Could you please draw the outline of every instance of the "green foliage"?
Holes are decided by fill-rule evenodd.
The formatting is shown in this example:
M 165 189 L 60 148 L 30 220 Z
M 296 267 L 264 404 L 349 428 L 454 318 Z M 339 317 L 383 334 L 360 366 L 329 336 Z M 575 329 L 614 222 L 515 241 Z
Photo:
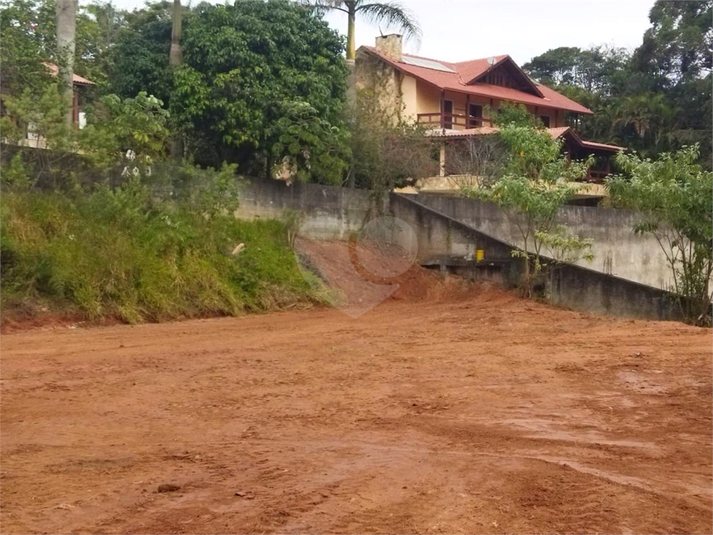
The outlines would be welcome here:
M 78 132 L 79 145 L 83 153 L 108 167 L 114 164 L 129 150 L 136 154 L 137 162 L 149 166 L 153 161 L 165 160 L 169 134 L 168 123 L 169 113 L 162 107 L 163 103 L 157 98 L 141 92 L 134 98 L 122 99 L 116 95 L 108 95 L 102 98 L 97 105 L 89 109 L 87 127 Z
M 315 301 L 317 297 L 296 266 L 294 254 L 288 246 L 285 228 L 277 221 L 248 222 L 235 219 L 233 214 L 208 203 L 197 206 L 192 197 L 161 202 L 150 188 L 135 180 L 119 188 L 102 187 L 90 194 L 69 195 L 57 192 L 7 192 L 3 194 L 1 208 L 2 314 L 35 313 L 45 307 L 64 314 L 74 313 L 91 321 L 112 316 L 131 323 L 210 315 L 233 315 L 248 311 L 266 310 L 301 302 Z M 239 255 L 230 254 L 238 243 L 246 244 Z
M 713 173 L 701 169 L 697 162 L 699 158 L 698 147 L 685 147 L 678 152 L 664 154 L 657 160 L 643 159 L 634 155 L 620 155 L 617 162 L 627 175 L 609 178 L 607 185 L 612 201 L 616 206 L 634 210 L 642 217 L 634 230 L 639 233 L 647 233 L 655 236 L 669 263 L 674 281 L 674 292 L 683 297 L 680 301 L 683 313 L 692 322 L 711 321 L 707 317 L 711 298 L 709 285 L 713 267 Z
M 592 261 L 595 257 L 591 252 L 591 248 L 593 244 L 593 239 L 585 239 L 575 236 L 568 235 L 565 226 L 558 226 L 551 232 L 540 232 L 536 233 L 537 239 L 541 240 L 545 254 L 557 263 L 572 263 L 582 260 Z
M 168 62 L 171 34 L 171 2 L 164 1 L 148 3 L 145 7 L 123 15 L 123 24 L 114 30 L 112 39 L 113 45 L 110 51 L 110 62 L 107 67 L 108 91 L 125 98 L 132 97 L 143 91 L 160 99 L 169 107 L 173 83 L 172 75 Z M 187 10 L 186 17 L 191 12 Z
M 347 72 L 342 59 L 343 43 L 340 37 L 306 7 L 282 0 L 259 1 L 247 0 L 230 5 L 200 7 L 184 23 L 183 42 L 184 64 L 176 73 L 170 107 L 177 124 L 185 133 L 188 151 L 202 164 L 214 165 L 223 161 L 238 163 L 244 171 L 257 170 L 270 171 L 277 160 L 286 157 L 298 166 L 302 177 L 309 176 L 322 182 L 334 183 L 339 181 L 345 153 L 342 114 Z
M 3 92 L 16 95 L 21 93 L 27 88 L 37 91 L 48 82 L 47 71 L 42 67 L 42 62 L 58 63 L 58 55 L 56 35 L 55 4 L 54 0 L 5 0 L 0 3 L 0 32 L 2 36 L 2 46 L 0 50 L 0 76 L 3 81 Z M 123 24 L 123 13 L 115 9 L 111 3 L 95 2 L 79 6 L 76 23 L 76 33 L 75 72 L 101 85 L 106 81 L 111 51 L 117 28 Z
M 114 51 L 118 34 L 125 25 L 125 20 L 128 15 L 126 11 L 117 9 L 109 0 L 93 0 L 90 4 L 80 5 L 76 32 L 77 40 L 76 44 L 77 49 L 75 69 L 78 74 L 96 83 L 101 94 L 112 92 L 108 84 L 108 78 L 116 57 Z M 138 94 L 140 90 L 137 90 L 128 97 Z
M 543 128 L 542 121 L 532 113 L 530 113 L 524 105 L 517 103 L 503 102 L 499 107 L 493 118 L 493 122 L 495 126 L 500 127 L 511 125 L 536 128 Z
M 580 87 L 588 92 L 601 92 L 605 94 L 621 91 L 626 81 L 623 71 L 629 59 L 629 54 L 625 49 L 596 46 L 585 50 L 575 47 L 561 47 L 549 50 L 523 65 L 523 69 L 542 83 L 551 86 L 569 86 Z
M 636 69 L 649 75 L 653 83 L 663 87 L 677 84 L 684 80 L 698 77 L 705 71 L 709 72 L 713 66 L 713 60 L 711 56 L 711 43 L 713 43 L 713 2 L 709 0 L 692 0 L 684 2 L 673 2 L 662 0 L 657 0 L 650 12 L 649 18 L 652 26 L 645 32 L 642 45 L 636 50 L 633 60 Z
M 561 154 L 561 140 L 553 138 L 547 130 L 512 124 L 501 129 L 500 134 L 501 139 L 509 149 L 510 157 L 507 166 L 507 173 L 533 179 L 548 183 L 553 183 L 561 177 L 573 174 L 577 177 L 581 171 L 581 164 L 569 165 L 567 161 Z
M 18 158 L 25 158 L 27 172 L 31 174 L 33 185 L 43 176 L 51 178 L 51 186 L 56 187 L 74 184 L 75 174 L 86 174 L 95 175 L 97 171 L 105 171 L 117 167 L 128 150 L 132 151 L 136 158 L 135 163 L 146 166 L 166 158 L 169 131 L 167 126 L 168 112 L 163 108 L 160 100 L 142 93 L 134 98 L 122 99 L 114 95 L 107 95 L 88 110 L 88 123 L 85 129 L 75 129 L 68 126 L 64 120 L 66 105 L 59 93 L 56 83 L 50 83 L 41 88 L 39 94 L 28 88 L 18 97 L 9 96 L 3 101 L 9 114 L 2 118 L 0 125 L 4 138 L 13 144 L 24 146 L 29 132 L 39 147 L 47 150 L 38 151 L 31 148 L 19 148 Z M 67 168 L 72 162 L 76 164 L 73 168 Z
M 1 118 L 1 125 L 3 137 L 14 144 L 18 144 L 27 137 L 28 132 L 41 140 L 41 146 L 51 151 L 64 152 L 73 150 L 76 136 L 75 130 L 66 124 L 65 118 L 66 104 L 61 97 L 56 83 L 47 83 L 36 91 L 28 87 L 19 96 L 8 96 L 3 102 L 8 114 Z
M 353 158 L 353 164 L 350 172 L 351 178 L 357 186 L 370 189 L 381 194 L 394 188 L 413 184 L 419 179 L 436 175 L 438 170 L 436 147 L 426 134 L 424 126 L 403 121 L 396 115 L 391 115 L 382 105 L 377 93 L 366 90 L 361 90 L 357 99 L 356 117 L 352 125 L 352 135 L 350 141 Z
M 225 161 L 239 164 L 243 172 L 269 174 L 277 167 L 295 169 L 296 179 L 335 184 L 341 182 L 349 161 L 348 134 L 343 118 L 347 71 L 342 59 L 343 41 L 312 8 L 284 0 L 244 0 L 233 5 L 215 6 L 204 3 L 184 9 L 182 46 L 185 60 L 181 69 L 171 69 L 168 62 L 171 34 L 171 3 L 164 0 L 131 12 L 118 10 L 110 3 L 95 2 L 80 8 L 77 21 L 76 73 L 97 82 L 96 88 L 82 88 L 80 100 L 95 104 L 95 116 L 109 115 L 129 117 L 113 108 L 126 105 L 123 99 L 158 98 L 173 114 L 162 126 L 170 129 L 173 137 L 182 138 L 189 158 L 204 166 L 219 166 Z M 53 0 L 5 0 L 0 6 L 3 41 L 0 66 L 5 94 L 20 99 L 28 90 L 36 100 L 53 81 L 42 62 L 57 62 Z M 94 156 L 106 154 L 113 141 L 126 147 L 137 143 L 146 145 L 151 139 L 137 139 L 147 132 L 140 130 L 131 144 L 116 131 L 123 126 L 114 120 L 111 135 L 95 120 L 91 135 L 96 137 Z M 79 135 L 70 134 L 53 138 L 80 144 Z M 24 116 L 41 112 L 26 107 Z
M 713 112 L 711 90 L 711 44 L 713 40 L 713 0 L 677 2 L 657 0 L 650 12 L 651 28 L 645 32 L 642 45 L 632 54 L 618 48 L 594 47 L 586 50 L 565 47 L 549 50 L 522 66 L 532 77 L 583 104 L 595 113 L 591 116 L 570 116 L 569 121 L 586 139 L 614 143 L 635 150 L 644 156 L 653 158 L 660 154 L 698 143 L 701 148 L 701 163 L 710 169 L 712 164 Z
M 18 191 L 25 191 L 29 189 L 33 183 L 26 165 L 23 160 L 22 155 L 23 154 L 17 153 L 11 158 L 9 165 L 1 171 L 0 180 L 2 181 L 3 189 L 6 187 L 10 187 Z
M 276 142 L 272 147 L 271 153 L 272 161 L 277 162 L 278 171 L 285 169 L 292 170 L 295 178 L 301 181 L 311 180 L 318 183 L 340 185 L 343 177 L 348 166 L 347 162 L 350 155 L 346 141 L 346 129 L 337 127 L 320 118 L 316 110 L 306 102 L 296 102 L 286 107 L 284 115 L 269 127 L 268 131 L 275 130 Z
M 590 258 L 591 241 L 565 234 L 565 229 L 555 226 L 556 213 L 572 196 L 578 188 L 573 182 L 584 177 L 591 162 L 569 162 L 560 153 L 560 142 L 552 138 L 548 131 L 525 126 L 511 124 L 503 127 L 500 132 L 501 138 L 510 151 L 510 157 L 504 175 L 488 187 L 465 190 L 466 195 L 493 202 L 500 206 L 512 224 L 517 228 L 521 241 L 522 251 L 515 251 L 513 255 L 525 258 L 525 276 L 521 287 L 524 295 L 531 296 L 534 287 L 544 279 L 550 269 L 555 268 L 558 262 L 570 262 Z M 546 252 L 550 255 L 549 261 L 542 257 Z
M 56 41 L 54 34 L 54 4 L 37 0 L 0 1 L 0 33 L 2 37 L 2 47 L 0 47 L 0 76 L 3 86 L 3 94 L 19 94 L 28 88 L 37 90 L 48 81 L 48 72 L 42 65 L 43 61 L 53 60 Z

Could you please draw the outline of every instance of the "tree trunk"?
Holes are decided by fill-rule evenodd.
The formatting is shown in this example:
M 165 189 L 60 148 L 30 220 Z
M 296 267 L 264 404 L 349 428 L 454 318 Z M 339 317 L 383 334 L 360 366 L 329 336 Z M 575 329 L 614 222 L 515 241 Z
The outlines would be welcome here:
M 348 110 L 348 114 L 353 118 L 356 113 L 356 101 L 357 97 L 356 84 L 355 49 L 355 23 L 356 9 L 354 5 L 347 4 L 348 12 L 348 39 L 346 55 L 346 65 L 349 72 L 347 80 L 346 102 Z
M 56 27 L 58 51 L 58 75 L 60 86 L 60 91 L 66 107 L 65 120 L 69 127 L 73 125 L 74 113 L 73 107 L 74 99 L 74 89 L 73 85 L 76 24 L 76 15 L 78 7 L 78 0 L 56 0 Z
M 181 47 L 182 25 L 182 8 L 180 0 L 174 0 L 172 16 L 172 26 L 171 43 L 169 57 L 169 63 L 174 69 L 183 63 L 183 56 Z M 179 133 L 175 133 L 171 141 L 170 146 L 171 157 L 176 160 L 181 160 L 183 156 L 183 143 Z
M 347 43 L 346 60 L 355 60 L 355 26 L 356 10 L 355 6 L 350 5 L 348 8 L 348 28 Z
M 178 66 L 182 64 L 183 59 L 181 46 L 182 26 L 182 8 L 180 0 L 174 0 L 172 16 L 172 26 L 171 43 L 169 61 L 170 65 L 174 66 Z

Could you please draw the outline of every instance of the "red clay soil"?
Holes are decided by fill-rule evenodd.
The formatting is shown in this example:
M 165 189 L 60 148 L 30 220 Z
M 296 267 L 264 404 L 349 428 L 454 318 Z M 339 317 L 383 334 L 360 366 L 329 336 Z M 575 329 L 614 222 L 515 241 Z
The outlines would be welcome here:
M 44 329 L 2 336 L 2 474 L 0 519 L 5 533 L 712 533 L 712 368 L 710 331 L 673 323 L 618 320 L 561 310 L 523 300 L 491 287 L 458 285 L 458 299 L 451 299 L 448 292 L 402 292 L 355 320 L 334 308 L 155 325 Z M 435 276 L 410 272 L 421 286 Z

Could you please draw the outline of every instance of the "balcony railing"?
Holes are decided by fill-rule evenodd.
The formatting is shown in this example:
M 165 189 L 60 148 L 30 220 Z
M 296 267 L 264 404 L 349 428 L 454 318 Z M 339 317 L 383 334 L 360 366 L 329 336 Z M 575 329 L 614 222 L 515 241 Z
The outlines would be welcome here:
M 594 170 L 596 169 L 588 169 L 586 177 L 582 180 L 585 182 L 594 183 L 602 184 L 605 178 L 609 176 L 610 172 L 605 170 Z
M 467 116 L 463 114 L 435 112 L 437 113 L 423 113 L 417 115 L 418 123 L 424 125 L 447 129 L 460 130 L 493 125 L 492 120 L 480 117 Z

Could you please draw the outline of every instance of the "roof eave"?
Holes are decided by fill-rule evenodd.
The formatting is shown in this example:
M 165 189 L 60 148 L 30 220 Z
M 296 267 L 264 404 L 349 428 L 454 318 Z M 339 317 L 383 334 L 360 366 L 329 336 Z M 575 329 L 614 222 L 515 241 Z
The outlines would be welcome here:
M 558 138 L 564 137 L 566 135 L 570 135 L 581 147 L 603 152 L 607 152 L 614 153 L 626 151 L 626 147 L 623 147 L 584 140 L 570 127 L 569 127 L 561 133 Z
M 577 110 L 553 104 L 545 97 L 537 97 L 543 99 L 545 102 L 541 105 L 544 107 L 548 107 L 574 113 L 580 113 L 588 115 L 594 115 L 593 112 L 585 108 L 582 110 Z M 448 87 L 448 91 L 485 97 L 488 98 L 494 98 L 489 95 L 481 92 L 473 91 L 464 91 Z M 522 100 L 494 97 L 503 100 L 517 102 L 524 104 L 533 104 Z M 471 85 L 468 85 L 467 88 L 475 88 Z

